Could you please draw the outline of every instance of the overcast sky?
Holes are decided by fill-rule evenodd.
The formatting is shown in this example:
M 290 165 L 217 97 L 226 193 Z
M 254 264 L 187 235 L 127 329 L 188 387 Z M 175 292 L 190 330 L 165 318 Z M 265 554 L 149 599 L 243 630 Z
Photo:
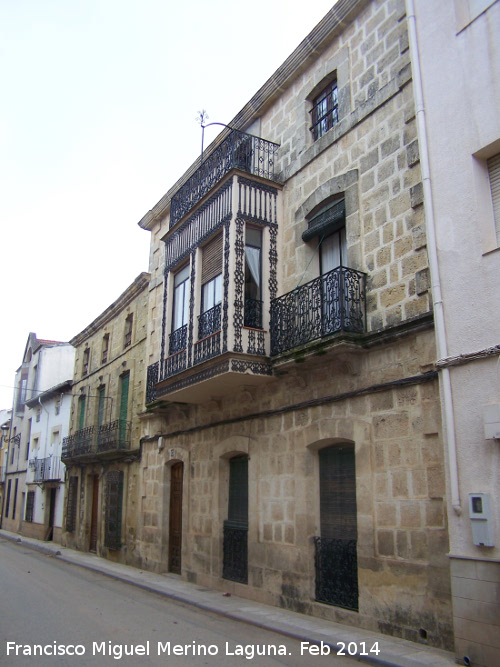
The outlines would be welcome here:
M 136 225 L 200 154 L 201 130 L 196 121 L 198 109 L 207 109 L 211 121 L 228 123 L 328 11 L 335 0 L 253 0 L 248 4 L 225 0 L 0 0 L 0 194 L 1 266 L 0 408 L 11 408 L 15 370 L 19 367 L 30 330 L 40 338 L 67 341 L 81 331 L 123 292 L 142 271 L 148 271 L 149 234 Z M 217 136 L 218 127 L 206 130 L 206 145 Z

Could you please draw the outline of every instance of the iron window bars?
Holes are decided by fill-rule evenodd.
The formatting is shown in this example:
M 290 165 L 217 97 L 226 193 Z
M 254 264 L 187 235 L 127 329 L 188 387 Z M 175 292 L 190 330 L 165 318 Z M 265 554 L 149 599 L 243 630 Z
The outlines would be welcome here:
M 314 99 L 311 111 L 312 125 L 310 128 L 315 142 L 322 136 L 338 122 L 338 93 L 337 82 L 333 81 Z

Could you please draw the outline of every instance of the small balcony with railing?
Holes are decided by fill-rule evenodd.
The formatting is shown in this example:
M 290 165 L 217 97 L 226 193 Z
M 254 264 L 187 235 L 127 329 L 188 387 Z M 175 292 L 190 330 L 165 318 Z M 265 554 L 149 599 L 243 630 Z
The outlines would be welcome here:
M 277 240 L 281 190 L 275 171 L 275 156 L 279 146 L 258 137 L 233 130 L 215 149 L 171 199 L 169 231 L 165 238 L 165 275 L 160 359 L 148 367 L 146 403 L 167 402 L 197 403 L 232 392 L 243 385 L 252 386 L 267 381 L 272 374 L 270 359 L 269 306 L 277 291 Z M 211 281 L 217 281 L 217 293 L 206 299 L 204 290 Z
M 63 439 L 62 448 L 62 459 L 65 463 L 82 462 L 94 462 L 105 459 L 122 459 L 131 455 L 131 422 L 120 419 L 96 426 L 90 426 L 75 432 Z
M 29 469 L 32 474 L 32 481 L 38 484 L 48 482 L 58 481 L 64 478 L 65 470 L 60 458 L 55 456 L 50 456 L 39 459 L 37 458 L 30 459 L 29 464 Z
M 354 340 L 366 331 L 365 282 L 365 274 L 347 267 L 339 267 L 273 300 L 271 304 L 271 354 L 274 358 L 280 355 L 286 357 L 287 353 L 296 354 L 300 352 L 306 353 L 309 348 L 317 343 L 333 342 L 348 339 Z

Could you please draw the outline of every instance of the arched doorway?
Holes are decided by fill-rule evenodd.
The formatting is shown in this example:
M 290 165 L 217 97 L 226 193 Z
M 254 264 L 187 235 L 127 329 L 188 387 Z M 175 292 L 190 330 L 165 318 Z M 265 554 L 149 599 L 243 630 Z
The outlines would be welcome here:
M 320 531 L 322 535 L 315 537 L 316 601 L 358 611 L 357 542 L 357 520 L 355 458 L 354 444 L 342 443 L 319 450 Z
M 182 533 L 182 506 L 183 484 L 183 462 L 178 462 L 171 466 L 170 471 L 170 493 L 169 516 L 169 539 L 168 562 L 168 570 L 174 573 L 181 574 Z
M 245 584 L 248 582 L 248 455 L 236 455 L 229 460 L 228 519 L 224 521 L 223 554 L 223 578 Z

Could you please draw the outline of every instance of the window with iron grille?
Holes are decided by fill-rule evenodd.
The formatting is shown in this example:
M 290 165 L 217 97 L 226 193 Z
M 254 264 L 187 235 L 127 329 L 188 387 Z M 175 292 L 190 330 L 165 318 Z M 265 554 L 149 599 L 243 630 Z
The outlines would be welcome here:
M 78 483 L 78 476 L 71 476 L 69 479 L 67 503 L 66 520 L 66 530 L 69 532 L 74 532 L 76 527 Z
M 123 471 L 109 471 L 106 476 L 106 498 L 105 521 L 105 538 L 104 543 L 107 548 L 114 550 L 120 549 L 121 545 L 121 531 L 123 484 Z
M 34 509 L 35 495 L 35 491 L 28 491 L 27 493 L 25 518 L 26 522 L 33 522 Z
M 314 98 L 311 113 L 312 124 L 310 128 L 315 142 L 320 138 L 338 122 L 338 94 L 337 81 L 335 80 L 326 86 L 319 95 Z

